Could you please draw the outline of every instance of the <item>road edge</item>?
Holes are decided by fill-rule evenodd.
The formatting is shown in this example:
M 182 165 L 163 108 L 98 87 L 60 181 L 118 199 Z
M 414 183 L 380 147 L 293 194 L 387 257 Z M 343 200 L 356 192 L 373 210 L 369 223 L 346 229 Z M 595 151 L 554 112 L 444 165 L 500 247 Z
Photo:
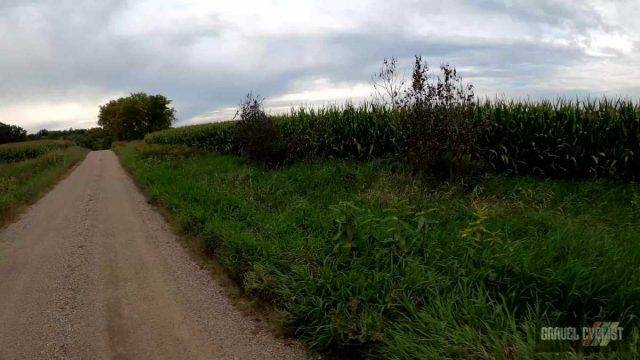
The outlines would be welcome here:
M 177 221 L 166 206 L 159 201 L 152 200 L 146 188 L 142 186 L 129 167 L 123 163 L 119 153 L 116 149 L 117 146 L 128 146 L 128 144 L 114 144 L 112 150 L 117 158 L 120 165 L 136 187 L 144 197 L 146 202 L 151 205 L 153 209 L 159 213 L 175 235 L 178 243 L 187 253 L 192 260 L 203 269 L 207 270 L 212 280 L 218 284 L 224 290 L 224 294 L 229 300 L 233 307 L 245 316 L 260 320 L 260 324 L 275 337 L 291 343 L 297 343 L 306 353 L 309 359 L 324 359 L 322 355 L 311 351 L 306 345 L 285 331 L 282 321 L 283 317 L 274 306 L 259 299 L 251 297 L 246 294 L 238 282 L 230 275 L 230 271 L 217 260 L 215 255 L 207 251 L 204 239 L 200 237 L 183 233 L 178 225 Z

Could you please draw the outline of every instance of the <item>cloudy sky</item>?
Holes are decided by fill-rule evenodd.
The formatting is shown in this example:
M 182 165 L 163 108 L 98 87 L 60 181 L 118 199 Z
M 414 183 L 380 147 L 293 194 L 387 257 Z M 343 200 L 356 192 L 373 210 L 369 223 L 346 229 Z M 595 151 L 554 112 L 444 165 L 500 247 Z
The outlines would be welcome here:
M 395 56 L 406 62 L 415 54 L 424 54 L 433 66 L 445 61 L 454 64 L 481 96 L 528 97 L 622 95 L 638 98 L 640 92 L 640 1 L 542 0 L 421 0 L 311 1 L 115 0 L 0 0 L 0 122 L 18 124 L 29 130 L 94 127 L 99 105 L 112 98 L 139 91 L 164 94 L 174 101 L 180 125 L 226 118 L 245 93 L 252 89 L 267 98 L 267 105 L 275 111 L 296 104 L 313 105 L 363 99 L 371 94 L 370 79 L 384 57 Z

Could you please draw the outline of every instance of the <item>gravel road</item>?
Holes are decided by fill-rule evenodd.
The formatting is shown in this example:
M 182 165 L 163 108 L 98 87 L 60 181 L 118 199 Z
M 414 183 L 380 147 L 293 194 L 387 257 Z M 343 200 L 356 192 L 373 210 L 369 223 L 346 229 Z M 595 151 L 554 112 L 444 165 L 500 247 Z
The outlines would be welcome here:
M 306 354 L 298 344 L 276 338 L 258 321 L 244 315 L 232 306 L 220 285 L 187 254 L 159 213 L 150 206 L 121 167 L 114 153 L 110 151 L 96 151 L 88 154 L 87 158 L 66 178 L 15 222 L 0 232 L 0 359 L 283 359 L 302 359 Z

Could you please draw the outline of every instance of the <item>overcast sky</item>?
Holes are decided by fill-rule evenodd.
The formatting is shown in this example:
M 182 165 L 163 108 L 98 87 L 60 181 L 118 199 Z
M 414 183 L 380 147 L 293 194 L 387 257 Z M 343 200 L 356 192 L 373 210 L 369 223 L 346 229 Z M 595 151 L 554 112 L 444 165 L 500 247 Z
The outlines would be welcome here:
M 449 62 L 484 96 L 527 97 L 622 95 L 638 98 L 640 89 L 640 1 L 539 0 L 411 1 L 400 0 L 340 1 L 266 1 L 72 0 L 0 0 L 0 122 L 18 124 L 29 130 L 94 127 L 99 105 L 112 98 L 139 91 L 163 94 L 173 100 L 180 125 L 227 117 L 245 93 L 252 89 L 267 98 L 267 106 L 276 109 L 296 104 L 315 104 L 365 98 L 371 94 L 370 79 L 384 57 L 395 56 L 407 62 L 415 54 L 424 54 L 432 65 Z

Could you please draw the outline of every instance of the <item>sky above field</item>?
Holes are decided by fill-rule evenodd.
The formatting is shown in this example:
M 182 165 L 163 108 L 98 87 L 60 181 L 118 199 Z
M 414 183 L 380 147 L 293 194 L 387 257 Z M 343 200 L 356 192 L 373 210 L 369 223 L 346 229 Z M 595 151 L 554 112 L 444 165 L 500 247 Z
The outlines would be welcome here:
M 251 90 L 265 96 L 267 107 L 275 111 L 299 104 L 314 105 L 365 99 L 372 94 L 371 79 L 384 57 L 397 56 L 408 72 L 412 55 L 422 53 L 433 67 L 445 62 L 455 65 L 465 79 L 475 85 L 477 94 L 489 97 L 620 96 L 640 97 L 640 1 L 522 0 L 433 1 L 380 0 L 358 1 L 264 1 L 68 0 L 0 0 L 0 122 L 17 124 L 29 130 L 95 127 L 99 105 L 110 99 L 139 91 L 164 94 L 174 101 L 179 125 L 229 118 L 243 95 Z

